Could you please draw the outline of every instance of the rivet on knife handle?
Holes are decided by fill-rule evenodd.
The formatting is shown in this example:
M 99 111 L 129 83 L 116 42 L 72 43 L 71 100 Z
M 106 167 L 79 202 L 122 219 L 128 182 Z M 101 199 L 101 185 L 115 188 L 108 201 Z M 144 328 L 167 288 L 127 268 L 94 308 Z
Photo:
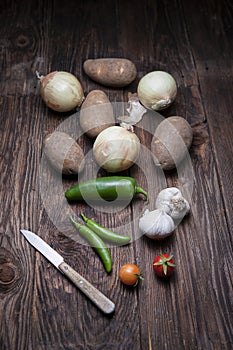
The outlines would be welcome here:
M 91 301 L 105 313 L 108 314 L 112 313 L 114 311 L 115 307 L 114 303 L 110 300 L 103 294 L 90 283 L 85 279 L 70 266 L 67 263 L 63 262 L 59 265 L 59 269 L 78 287 L 86 296 L 90 298 Z

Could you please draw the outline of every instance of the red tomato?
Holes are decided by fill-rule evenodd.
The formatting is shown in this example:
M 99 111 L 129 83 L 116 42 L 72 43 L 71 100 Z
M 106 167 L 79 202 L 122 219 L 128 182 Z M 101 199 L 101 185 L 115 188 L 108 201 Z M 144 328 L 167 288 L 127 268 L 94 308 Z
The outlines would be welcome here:
M 120 269 L 119 277 L 122 283 L 123 283 L 130 286 L 136 286 L 139 280 L 139 279 L 143 280 L 143 278 L 139 269 L 135 264 L 124 264 Z
M 153 262 L 153 268 L 156 274 L 161 277 L 167 277 L 171 275 L 173 273 L 175 266 L 174 262 L 173 257 L 172 255 L 165 254 L 161 254 L 157 256 L 156 257 Z

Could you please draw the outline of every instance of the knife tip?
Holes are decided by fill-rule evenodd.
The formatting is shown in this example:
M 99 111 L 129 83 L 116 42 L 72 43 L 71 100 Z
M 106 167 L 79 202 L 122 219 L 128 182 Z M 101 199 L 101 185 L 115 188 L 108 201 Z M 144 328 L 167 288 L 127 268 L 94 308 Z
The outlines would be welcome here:
M 20 231 L 25 237 L 29 231 L 25 230 L 26 229 L 21 229 Z

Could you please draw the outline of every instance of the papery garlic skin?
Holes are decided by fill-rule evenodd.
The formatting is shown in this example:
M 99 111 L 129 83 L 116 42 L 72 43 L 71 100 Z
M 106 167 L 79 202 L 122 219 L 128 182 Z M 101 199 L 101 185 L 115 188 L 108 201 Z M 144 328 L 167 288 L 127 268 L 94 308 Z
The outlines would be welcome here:
M 190 207 L 188 202 L 183 196 L 181 192 L 178 188 L 174 187 L 170 187 L 163 190 L 159 193 L 155 204 L 156 208 L 160 209 L 164 211 L 170 216 L 171 216 L 173 220 L 182 220 L 185 215 L 190 211 Z
M 84 99 L 83 89 L 78 79 L 72 74 L 67 72 L 61 71 L 55 71 L 43 76 L 37 75 L 40 80 L 41 84 L 41 94 L 42 98 L 47 106 L 52 109 L 59 112 L 65 112 L 70 111 L 81 105 Z
M 128 99 L 129 106 L 126 110 L 129 114 L 129 116 L 121 116 L 117 118 L 122 121 L 131 125 L 134 125 L 140 122 L 143 116 L 147 111 L 142 105 L 139 100 L 138 97 L 137 93 L 129 93 L 128 95 L 129 101 Z
M 136 134 L 132 131 L 133 127 L 130 125 L 126 125 L 126 127 L 118 126 L 113 126 L 106 129 L 101 132 L 97 137 L 94 143 L 93 148 L 93 153 L 97 163 L 101 167 L 107 171 L 112 173 L 125 170 L 131 167 L 135 163 L 139 156 L 140 150 L 140 141 Z
M 161 110 L 169 107 L 176 97 L 177 93 L 177 87 L 175 79 L 168 73 L 164 71 L 154 71 L 145 75 L 139 82 L 137 91 L 140 102 L 147 108 L 151 110 Z
M 139 229 L 141 233 L 152 239 L 159 240 L 163 239 L 171 235 L 175 228 L 175 224 L 173 220 L 165 211 L 159 209 L 153 210 L 155 211 L 150 211 L 147 209 L 142 217 L 140 218 L 139 223 Z

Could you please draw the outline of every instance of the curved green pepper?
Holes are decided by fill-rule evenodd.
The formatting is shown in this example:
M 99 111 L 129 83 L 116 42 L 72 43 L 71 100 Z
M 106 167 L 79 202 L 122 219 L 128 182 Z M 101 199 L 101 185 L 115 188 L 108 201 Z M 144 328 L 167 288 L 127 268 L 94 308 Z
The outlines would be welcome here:
M 112 268 L 112 261 L 109 250 L 101 238 L 89 228 L 85 225 L 82 225 L 77 222 L 71 217 L 70 218 L 70 219 L 74 225 L 84 238 L 86 239 L 96 252 L 100 258 L 105 268 L 105 269 L 108 273 L 111 272 Z
M 81 212 L 80 214 L 82 217 L 87 226 L 88 227 L 92 230 L 100 237 L 104 240 L 108 241 L 109 242 L 120 244 L 126 244 L 130 242 L 131 238 L 128 236 L 124 236 L 116 233 L 100 225 L 93 220 L 89 219 Z
M 147 203 L 148 201 L 148 196 L 147 192 L 140 187 L 136 185 L 136 181 L 132 177 L 116 176 L 110 176 L 108 177 L 102 177 L 86 181 L 79 184 L 71 188 L 65 192 L 65 197 L 69 200 L 93 200 L 97 201 L 103 199 L 109 201 L 117 200 L 122 201 L 131 200 L 135 194 L 143 194 L 146 198 Z

